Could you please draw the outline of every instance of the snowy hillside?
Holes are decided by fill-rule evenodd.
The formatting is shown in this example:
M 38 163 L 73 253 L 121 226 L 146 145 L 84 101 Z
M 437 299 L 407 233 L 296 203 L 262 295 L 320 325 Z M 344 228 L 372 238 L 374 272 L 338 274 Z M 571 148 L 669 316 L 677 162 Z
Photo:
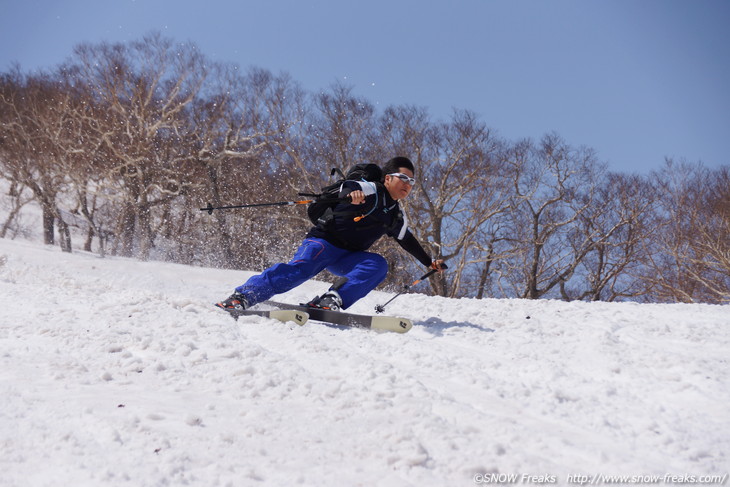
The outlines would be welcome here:
M 671 476 L 726 476 L 730 470 L 730 314 L 728 306 L 615 304 L 509 300 L 453 300 L 415 295 L 398 297 L 387 309 L 413 319 L 417 325 L 405 335 L 335 327 L 311 322 L 302 327 L 250 316 L 236 322 L 210 304 L 228 295 L 249 274 L 98 256 L 81 252 L 66 255 L 55 248 L 19 241 L 0 241 L 0 486 L 358 486 L 468 486 L 516 477 L 515 484 L 530 485 L 544 479 L 560 486 L 579 479 L 568 475 L 659 475 L 658 484 L 671 484 Z M 327 283 L 312 282 L 279 298 L 296 303 L 326 289 Z M 374 292 L 351 310 L 367 313 L 391 296 Z

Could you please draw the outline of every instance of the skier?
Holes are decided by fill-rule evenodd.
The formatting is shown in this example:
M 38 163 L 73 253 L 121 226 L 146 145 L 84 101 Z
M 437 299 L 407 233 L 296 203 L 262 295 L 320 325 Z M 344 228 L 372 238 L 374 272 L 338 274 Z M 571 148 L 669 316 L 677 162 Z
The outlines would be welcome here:
M 397 243 L 425 266 L 443 272 L 443 260 L 433 260 L 408 229 L 407 220 L 401 211 L 398 202 L 409 195 L 415 183 L 413 163 L 406 157 L 393 157 L 382 168 L 383 177 L 381 182 L 359 181 L 345 181 L 341 186 L 339 196 L 350 199 L 338 203 L 331 215 L 331 220 L 326 225 L 320 223 L 311 228 L 298 250 L 289 263 L 279 263 L 252 277 L 244 284 L 236 288 L 233 294 L 215 305 L 225 310 L 242 310 L 299 286 L 325 269 L 337 276 L 342 276 L 339 286 L 334 286 L 322 295 L 314 298 L 308 303 L 309 307 L 333 310 L 346 309 L 366 295 L 385 279 L 387 272 L 387 261 L 380 255 L 367 251 L 379 238 L 386 234 L 396 239 Z

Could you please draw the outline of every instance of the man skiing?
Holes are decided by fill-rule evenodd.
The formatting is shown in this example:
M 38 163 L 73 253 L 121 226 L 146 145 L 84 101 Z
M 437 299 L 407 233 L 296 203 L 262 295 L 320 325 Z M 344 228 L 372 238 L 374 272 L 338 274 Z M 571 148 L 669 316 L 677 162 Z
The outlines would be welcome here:
M 275 295 L 289 291 L 315 276 L 325 269 L 335 275 L 343 277 L 339 286 L 331 288 L 321 296 L 316 297 L 308 303 L 309 307 L 333 310 L 346 309 L 366 295 L 385 279 L 387 272 L 387 261 L 380 255 L 367 251 L 383 234 L 395 238 L 399 245 L 427 267 L 443 272 L 443 260 L 433 260 L 408 229 L 407 220 L 401 211 L 398 202 L 409 195 L 415 183 L 413 163 L 406 157 L 394 157 L 382 167 L 383 179 L 379 182 L 345 180 L 340 189 L 339 198 L 350 198 L 339 202 L 329 216 L 329 221 L 319 223 L 310 230 L 290 262 L 277 264 L 254 276 L 237 288 L 230 297 L 216 304 L 219 308 L 230 311 L 246 309 Z

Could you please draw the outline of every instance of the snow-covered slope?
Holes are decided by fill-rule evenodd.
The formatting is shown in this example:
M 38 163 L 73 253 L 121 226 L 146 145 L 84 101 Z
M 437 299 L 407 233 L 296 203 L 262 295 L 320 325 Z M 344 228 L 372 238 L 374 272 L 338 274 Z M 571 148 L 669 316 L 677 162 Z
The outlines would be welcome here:
M 415 294 L 399 297 L 387 309 L 415 320 L 414 330 L 404 336 L 309 323 L 302 327 L 250 316 L 235 322 L 210 304 L 228 295 L 249 274 L 64 252 L 28 242 L 0 240 L 0 486 L 245 486 L 249 485 L 366 486 L 467 486 L 517 474 L 517 484 L 532 484 L 531 474 L 564 486 L 572 475 L 726 475 L 730 469 L 730 310 L 729 306 L 569 303 L 548 301 L 444 299 Z M 327 288 L 327 283 L 313 281 L 279 298 L 297 303 Z M 367 313 L 391 295 L 374 292 L 351 310 Z

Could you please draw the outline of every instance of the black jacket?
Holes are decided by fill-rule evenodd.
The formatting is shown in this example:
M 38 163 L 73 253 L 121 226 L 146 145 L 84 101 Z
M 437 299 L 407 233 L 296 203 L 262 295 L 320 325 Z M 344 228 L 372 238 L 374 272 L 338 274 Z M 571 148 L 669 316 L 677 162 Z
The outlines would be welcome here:
M 362 190 L 367 197 L 362 205 L 353 205 L 347 201 L 341 202 L 334 208 L 332 218 L 326 226 L 318 225 L 310 230 L 306 237 L 321 238 L 341 248 L 356 251 L 364 251 L 371 247 L 379 238 L 385 235 L 395 238 L 398 244 L 426 266 L 430 266 L 432 260 L 409 230 L 407 220 L 400 209 L 398 202 L 392 199 L 384 186 L 380 183 L 353 181 L 345 181 L 340 191 L 341 198 L 356 190 Z M 356 222 L 356 217 L 363 217 Z

